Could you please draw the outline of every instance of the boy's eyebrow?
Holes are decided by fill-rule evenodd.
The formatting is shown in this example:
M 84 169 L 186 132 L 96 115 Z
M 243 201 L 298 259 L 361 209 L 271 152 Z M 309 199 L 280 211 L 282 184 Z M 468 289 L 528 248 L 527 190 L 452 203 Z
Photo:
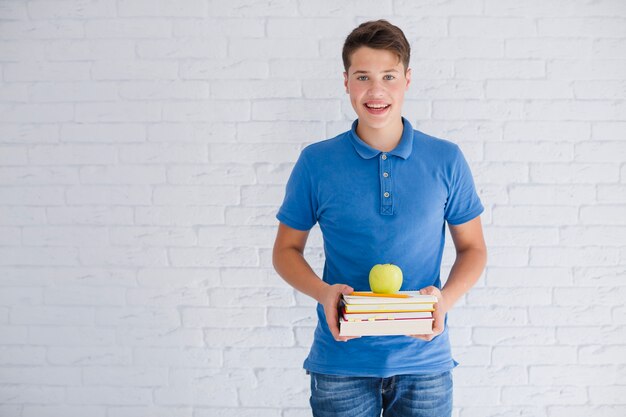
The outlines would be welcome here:
M 368 74 L 369 72 L 370 71 L 360 70 L 356 70 L 358 71 L 354 71 L 353 74 Z M 394 72 L 398 73 L 399 71 L 395 69 L 389 69 L 381 72 L 387 73 L 390 72 Z

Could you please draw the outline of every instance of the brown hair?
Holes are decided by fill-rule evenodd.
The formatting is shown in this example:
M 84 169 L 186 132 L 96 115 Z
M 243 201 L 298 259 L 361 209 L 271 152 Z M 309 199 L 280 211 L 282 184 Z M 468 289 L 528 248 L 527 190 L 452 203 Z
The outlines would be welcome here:
M 402 30 L 398 27 L 393 25 L 386 20 L 382 19 L 378 20 L 365 22 L 361 24 L 350 33 L 345 40 L 342 53 L 342 57 L 345 70 L 347 73 L 351 63 L 350 59 L 353 53 L 360 47 L 365 46 L 374 49 L 381 49 L 388 50 L 397 55 L 399 60 L 403 63 L 405 72 L 407 71 L 410 58 L 410 46 Z

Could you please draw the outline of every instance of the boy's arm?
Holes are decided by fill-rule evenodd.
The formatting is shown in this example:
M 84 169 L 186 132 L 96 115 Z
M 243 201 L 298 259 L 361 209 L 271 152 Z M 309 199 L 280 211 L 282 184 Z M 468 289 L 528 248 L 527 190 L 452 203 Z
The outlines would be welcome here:
M 484 239 L 480 215 L 472 220 L 460 225 L 449 225 L 449 227 L 456 251 L 456 258 L 445 285 L 441 291 L 444 298 L 447 310 L 450 310 L 460 297 L 472 288 L 480 277 L 485 267 L 487 259 L 487 251 Z
M 289 284 L 297 290 L 313 298 L 319 303 L 323 305 L 329 328 L 336 341 L 346 341 L 354 337 L 339 337 L 338 316 L 337 307 L 342 293 L 348 294 L 354 291 L 349 285 L 339 284 L 330 285 L 318 277 L 304 258 L 303 254 L 309 231 L 301 231 L 290 227 L 280 222 L 273 250 L 273 265 L 278 274 Z
M 459 299 L 465 293 L 477 282 L 485 267 L 487 258 L 487 252 L 483 234 L 480 215 L 472 220 L 459 225 L 449 225 L 450 232 L 456 249 L 456 258 L 444 287 L 440 290 L 432 285 L 423 289 L 419 293 L 435 295 L 440 299 L 435 308 L 433 327 L 433 335 L 411 335 L 418 338 L 429 341 L 439 334 L 443 332 L 445 315 Z

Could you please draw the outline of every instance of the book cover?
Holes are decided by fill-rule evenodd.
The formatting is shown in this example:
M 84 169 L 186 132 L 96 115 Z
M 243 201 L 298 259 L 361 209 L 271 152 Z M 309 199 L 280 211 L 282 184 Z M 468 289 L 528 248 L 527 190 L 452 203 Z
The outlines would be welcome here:
M 389 319 L 415 319 L 432 318 L 432 312 L 402 312 L 382 313 L 378 312 L 374 313 L 347 313 L 342 310 L 343 318 L 349 321 L 352 320 L 368 320 L 372 319 L 376 320 Z
M 433 304 L 438 301 L 437 297 L 433 295 L 425 295 L 419 294 L 419 291 L 398 291 L 397 295 L 405 295 L 409 296 L 405 298 L 391 297 L 387 297 L 377 294 L 374 296 L 346 295 L 344 293 L 343 298 L 347 304 L 407 304 L 428 303 Z M 373 295 L 375 294 L 370 292 Z
M 365 305 L 344 304 L 345 311 L 349 313 L 374 313 L 378 312 L 380 313 L 384 312 L 388 313 L 397 312 L 431 312 L 435 310 L 433 304 L 416 303 L 414 304 L 363 304 Z
M 432 318 L 414 319 L 384 320 L 375 320 L 347 321 L 342 317 L 340 320 L 340 336 L 375 336 L 398 335 L 432 334 Z

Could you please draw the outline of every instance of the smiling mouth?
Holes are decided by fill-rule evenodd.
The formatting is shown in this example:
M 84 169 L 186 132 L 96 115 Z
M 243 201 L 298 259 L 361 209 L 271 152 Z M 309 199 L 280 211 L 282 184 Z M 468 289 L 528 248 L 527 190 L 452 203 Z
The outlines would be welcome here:
M 382 110 L 387 108 L 391 105 L 387 104 L 367 104 L 366 102 L 365 106 L 370 109 L 377 110 Z
M 371 104 L 365 103 L 364 106 L 367 112 L 371 115 L 378 115 L 382 116 L 387 114 L 387 112 L 391 106 L 390 104 Z

